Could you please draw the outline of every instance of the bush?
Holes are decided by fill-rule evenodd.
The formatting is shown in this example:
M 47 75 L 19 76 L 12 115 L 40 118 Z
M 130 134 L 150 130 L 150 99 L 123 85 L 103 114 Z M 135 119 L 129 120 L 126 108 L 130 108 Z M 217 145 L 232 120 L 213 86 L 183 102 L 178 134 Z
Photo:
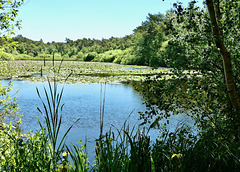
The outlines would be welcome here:
M 119 64 L 123 64 L 130 65 L 138 64 L 138 60 L 136 56 L 133 53 L 132 47 L 127 49 L 123 50 L 116 49 L 118 50 L 110 50 L 103 53 L 98 54 L 94 53 L 89 53 L 87 57 L 85 57 L 84 61 L 104 62 L 111 62 Z
M 135 55 L 128 54 L 124 54 L 121 60 L 120 64 L 131 65 L 137 64 L 137 60 Z
M 99 61 L 102 62 L 113 62 L 116 56 L 117 55 L 107 55 L 103 54 L 98 58 L 100 58 Z
M 69 55 L 67 54 L 65 54 L 61 57 L 65 58 L 69 58 Z
M 90 52 L 92 53 L 88 53 L 88 54 L 85 58 L 84 56 L 84 61 L 91 61 L 99 55 L 95 52 Z
M 4 61 L 14 60 L 14 58 L 12 54 L 7 53 L 0 50 L 0 60 L 6 60 Z
M 113 62 L 118 55 L 119 54 L 123 53 L 122 52 L 122 50 L 109 50 L 111 51 L 107 51 L 103 53 L 97 55 L 99 56 L 95 57 L 93 61 L 98 62 Z
M 80 53 L 79 51 L 77 55 L 76 56 L 77 60 L 82 60 L 83 61 L 85 57 L 85 54 L 84 53 L 80 51 Z
M 20 134 L 19 129 L 14 127 L 10 124 L 8 125 L 4 124 L 3 128 L 0 131 L 0 160 L 1 158 L 0 165 L 0 171 L 26 171 L 24 170 L 31 171 L 47 171 L 47 169 L 50 169 L 48 161 L 49 162 L 50 158 L 48 154 L 49 149 L 46 134 L 43 130 L 34 134 L 33 133 L 29 133 L 25 135 Z
M 15 59 L 24 60 L 28 60 L 34 57 L 31 56 L 26 54 L 17 54 L 19 55 L 15 56 Z
M 30 133 L 26 135 L 22 135 L 20 130 L 18 126 L 21 122 L 18 117 L 21 115 L 17 113 L 18 109 L 16 102 L 16 98 L 11 98 L 8 93 L 11 91 L 11 82 L 6 86 L 0 86 L 0 120 L 0 171 L 26 171 L 26 169 L 29 171 L 45 171 L 50 168 L 48 168 L 48 163 L 50 158 L 48 155 L 49 150 L 47 136 L 46 132 L 43 130 L 34 134 Z
M 160 53 L 159 53 L 155 55 L 150 58 L 149 65 L 152 67 L 166 67 L 166 64 L 164 60 L 161 56 Z
M 116 55 L 118 56 L 113 60 L 113 64 L 114 63 L 120 64 L 122 59 L 122 55 L 118 54 L 120 55 Z
M 44 57 L 47 58 L 52 58 L 52 55 L 50 54 L 41 54 L 37 57 L 44 58 Z
M 17 99 L 16 97 L 11 98 L 10 95 L 9 95 L 12 89 L 12 83 L 10 82 L 5 86 L 1 86 L 1 81 L 0 84 L 0 118 L 0 128 L 2 123 L 6 122 L 8 123 L 10 121 L 14 122 L 14 123 L 18 121 L 21 115 L 17 112 L 19 108 L 16 103 Z
M 52 54 L 39 54 L 38 57 L 42 58 L 46 57 L 44 58 L 52 58 L 53 56 Z M 62 56 L 58 53 L 54 53 L 54 55 L 55 58 L 59 58 Z
M 61 58 L 61 54 L 57 53 L 54 53 L 54 57 L 57 58 Z
M 18 52 L 15 50 L 14 49 L 11 53 L 11 54 L 16 55 L 18 55 Z

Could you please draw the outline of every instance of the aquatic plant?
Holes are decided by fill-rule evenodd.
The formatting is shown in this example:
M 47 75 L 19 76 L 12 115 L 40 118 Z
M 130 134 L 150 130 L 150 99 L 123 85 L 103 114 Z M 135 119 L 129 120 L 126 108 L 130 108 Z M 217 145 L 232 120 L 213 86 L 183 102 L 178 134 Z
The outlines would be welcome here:
M 66 62 L 64 58 L 64 62 L 59 61 L 55 61 L 55 66 L 59 66 L 62 62 L 61 68 L 61 72 L 55 75 L 55 80 L 59 83 L 64 83 L 66 78 L 71 72 L 71 75 L 66 82 L 71 83 L 106 83 L 119 83 L 134 80 L 140 81 L 142 79 L 153 76 L 160 73 L 165 74 L 168 72 L 168 69 L 152 69 L 148 67 L 144 66 L 124 65 L 120 65 L 112 63 L 87 62 L 71 61 L 67 61 Z M 19 79 L 28 81 L 41 82 L 47 82 L 48 78 L 52 83 L 54 80 L 54 68 L 51 61 L 9 61 L 4 64 L 0 64 L 0 79 Z

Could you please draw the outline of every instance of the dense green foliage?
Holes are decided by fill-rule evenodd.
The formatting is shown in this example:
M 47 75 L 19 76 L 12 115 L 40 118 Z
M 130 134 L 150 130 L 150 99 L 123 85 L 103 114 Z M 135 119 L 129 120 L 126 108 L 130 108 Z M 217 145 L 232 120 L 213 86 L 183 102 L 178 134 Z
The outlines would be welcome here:
M 85 39 L 79 39 L 75 41 L 68 39 L 67 38 L 65 43 L 59 43 L 61 42 L 56 43 L 54 42 L 45 44 L 41 41 L 33 41 L 20 35 L 13 38 L 13 42 L 14 41 L 18 42 L 16 49 L 11 47 L 5 49 L 5 53 L 6 52 L 13 54 L 18 59 L 25 57 L 29 59 L 33 59 L 37 57 L 42 59 L 47 58 L 52 58 L 54 53 L 54 58 L 62 58 L 75 60 L 88 61 L 92 61 L 92 60 L 96 61 L 100 60 L 100 56 L 104 56 L 105 52 L 117 50 L 120 52 L 125 50 L 133 45 L 133 36 L 126 36 L 122 38 L 114 38 L 98 40 L 92 39 L 94 40 L 83 38 Z M 105 59 L 101 57 L 101 61 L 109 62 L 108 57 Z M 114 60 L 110 61 L 111 63 Z
M 21 21 L 16 19 L 17 13 L 18 13 L 18 9 L 21 5 L 23 2 L 23 0 L 1 0 L 0 7 L 1 12 L 0 15 L 0 36 L 1 38 L 5 37 L 5 38 L 11 34 L 14 34 L 14 27 L 20 27 L 20 25 Z
M 8 85 L 4 86 L 1 85 L 1 81 L 0 83 L 0 128 L 2 127 L 3 123 L 7 123 L 11 121 L 15 123 L 19 120 L 20 114 L 18 113 L 17 112 L 19 108 L 16 103 L 17 99 L 16 97 L 12 97 L 11 94 L 11 89 L 12 91 L 11 85 L 12 87 L 11 81 Z
M 10 35 L 14 35 L 15 33 L 14 27 L 16 27 L 20 28 L 21 20 L 20 20 L 16 18 L 18 14 L 18 8 L 22 5 L 23 1 L 24 0 L 1 0 L 0 3 L 0 46 L 0 60 L 13 60 L 13 58 L 12 54 L 11 54 L 4 52 L 5 48 L 9 47 L 13 47 L 16 45 L 14 41 L 9 41 L 11 40 Z
M 13 55 L 8 53 L 2 51 L 4 50 L 0 49 L 0 60 L 5 61 L 14 60 L 14 59 Z
M 186 171 L 227 171 L 225 170 L 237 171 L 240 165 L 239 160 L 239 139 L 240 135 L 239 124 L 239 114 L 231 99 L 227 78 L 226 69 L 229 74 L 230 70 L 223 66 L 223 52 L 215 40 L 216 36 L 213 32 L 214 28 L 209 17 L 209 11 L 205 8 L 195 7 L 196 1 L 192 1 L 186 9 L 180 4 L 175 4 L 175 12 L 167 14 L 166 24 L 168 31 L 169 40 L 167 49 L 166 49 L 164 58 L 173 66 L 171 79 L 167 79 L 161 74 L 154 79 L 150 78 L 143 83 L 136 85 L 144 97 L 149 109 L 148 113 L 142 113 L 141 118 L 145 120 L 145 123 L 152 123 L 151 127 L 160 127 L 161 119 L 166 118 L 173 114 L 176 115 L 183 113 L 187 114 L 194 119 L 198 133 L 198 137 L 192 146 L 187 147 L 187 151 L 183 153 L 183 157 L 188 156 L 192 158 L 183 163 L 187 167 L 181 170 Z M 215 9 L 219 9 L 219 28 L 221 36 L 221 40 L 226 46 L 231 55 L 232 64 L 234 76 L 234 81 L 236 85 L 236 90 L 239 90 L 239 62 L 240 51 L 235 49 L 239 46 L 239 32 L 240 28 L 239 13 L 240 3 L 233 1 L 229 2 L 223 1 L 214 1 Z M 187 73 L 186 69 L 193 69 Z M 230 18 L 229 13 L 233 14 Z
M 10 124 L 8 125 L 4 125 L 0 132 L 0 146 L 1 144 L 0 151 L 0 159 L 1 157 L 0 166 L 0 170 L 3 171 L 45 171 L 48 169 L 48 165 L 51 158 L 48 153 L 49 149 L 47 138 L 44 130 L 37 132 L 33 133 L 31 132 L 27 134 L 21 134 L 20 131 Z
M 39 41 L 33 41 L 20 35 L 17 36 L 12 39 L 12 42 L 18 42 L 17 47 L 11 46 L 4 48 L 4 52 L 11 54 L 17 59 L 24 60 L 30 60 L 49 59 L 53 58 L 53 53 L 55 58 L 63 58 L 71 60 L 87 61 L 104 62 L 111 62 L 121 64 L 125 64 L 148 65 L 156 67 L 161 66 L 166 66 L 166 64 L 162 58 L 162 53 L 164 49 L 163 43 L 167 44 L 166 43 L 165 32 L 165 19 L 164 15 L 160 14 L 152 15 L 154 14 L 149 14 L 146 21 L 143 22 L 141 26 L 137 27 L 134 31 L 134 34 L 129 35 L 122 38 L 118 38 L 112 37 L 108 39 L 97 40 L 95 39 L 87 39 L 85 38 L 74 41 L 67 38 L 65 43 L 57 42 L 48 43 L 44 43 L 42 39 Z
M 11 47 L 4 49 L 5 53 L 10 53 L 19 56 L 46 58 L 59 57 L 71 58 L 86 61 L 114 62 L 121 64 L 134 64 L 149 65 L 154 67 L 163 66 L 172 67 L 171 71 L 161 71 L 152 75 L 147 74 L 144 80 L 135 82 L 135 87 L 142 95 L 148 110 L 139 114 L 143 121 L 142 125 L 150 123 L 150 129 L 154 128 L 159 129 L 160 136 L 152 142 L 147 130 L 134 129 L 130 130 L 125 123 L 121 129 L 116 129 L 115 133 L 111 130 L 105 134 L 100 132 L 100 136 L 96 141 L 96 165 L 89 165 L 83 145 L 79 148 L 74 145 L 72 149 L 63 144 L 57 146 L 58 130 L 61 126 L 61 117 L 59 113 L 61 96 L 63 92 L 57 93 L 57 87 L 49 85 L 50 97 L 45 89 L 47 104 L 43 100 L 45 118 L 47 126 L 40 131 L 30 135 L 23 139 L 17 128 L 4 124 L 0 130 L 1 170 L 20 171 L 28 168 L 30 172 L 34 165 L 36 171 L 123 171 L 238 171 L 240 166 L 240 147 L 239 143 L 240 133 L 239 107 L 234 103 L 238 101 L 240 95 L 238 91 L 234 101 L 230 92 L 232 87 L 236 87 L 236 91 L 240 89 L 239 71 L 240 67 L 239 59 L 240 53 L 239 48 L 240 36 L 240 5 L 238 1 L 231 0 L 227 1 L 221 0 L 215 1 L 207 0 L 204 7 L 200 8 L 196 6 L 196 1 L 190 1 L 189 6 L 185 8 L 179 3 L 174 3 L 174 9 L 164 17 L 160 14 L 154 15 L 150 14 L 145 22 L 134 30 L 134 34 L 123 38 L 111 38 L 107 40 L 95 40 L 85 39 L 74 41 L 66 39 L 66 43 L 51 43 L 45 44 L 41 41 L 35 42 L 20 36 L 13 38 L 20 43 L 16 50 Z M 181 115 L 183 112 L 193 119 L 195 126 L 186 126 L 183 121 L 181 126 L 174 131 L 168 131 L 165 126 L 169 123 L 168 118 L 173 115 Z M 15 104 L 10 102 L 8 96 L 9 88 L 2 87 L 4 111 L 8 114 L 12 111 L 16 113 Z M 5 73 L 10 73 L 9 63 L 1 66 Z M 62 79 L 67 77 L 72 72 L 63 64 L 63 68 L 68 69 Z M 226 53 L 230 60 L 230 65 L 226 65 Z M 231 83 L 228 77 L 229 73 L 234 74 Z M 81 72 L 76 69 L 74 75 L 81 76 Z M 53 66 L 51 71 L 55 74 L 56 70 Z M 72 158 L 72 163 L 68 160 L 68 156 Z M 166 117 L 166 124 L 161 122 Z M 63 141 L 69 129 L 62 139 Z M 33 68 L 28 69 L 35 72 Z M 94 71 L 92 67 L 88 70 Z M 92 76 L 90 71 L 88 77 Z M 45 70 L 42 67 L 37 69 Z M 68 150 L 69 154 L 63 151 Z M 107 73 L 97 73 L 103 75 Z
M 137 64 L 154 66 L 156 67 L 161 66 L 165 66 L 165 64 L 161 57 L 161 52 L 160 50 L 164 41 L 165 32 L 164 15 L 160 14 L 155 15 L 149 14 L 146 21 L 142 23 L 142 26 L 140 26 L 134 30 L 136 37 L 137 35 L 137 40 L 135 44 L 135 52 L 137 59 L 138 59 Z

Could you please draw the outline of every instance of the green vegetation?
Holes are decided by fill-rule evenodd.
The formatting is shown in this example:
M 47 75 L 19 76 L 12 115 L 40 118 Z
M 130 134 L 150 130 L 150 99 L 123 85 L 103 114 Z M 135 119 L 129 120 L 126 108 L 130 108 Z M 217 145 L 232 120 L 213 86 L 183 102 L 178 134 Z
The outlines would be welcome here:
M 202 9 L 196 6 L 196 1 L 191 1 L 188 7 L 184 8 L 181 4 L 174 4 L 175 8 L 173 13 L 171 12 L 167 14 L 167 21 L 169 41 L 165 53 L 165 58 L 168 59 L 168 63 L 174 67 L 171 71 L 174 77 L 167 79 L 160 75 L 155 78 L 151 78 L 140 84 L 136 84 L 137 88 L 142 94 L 149 109 L 147 113 L 142 113 L 141 117 L 146 123 L 150 122 L 154 128 L 158 128 L 161 123 L 161 119 L 167 118 L 172 114 L 177 115 L 183 113 L 187 114 L 194 119 L 196 126 L 198 126 L 198 137 L 184 152 L 182 158 L 184 166 L 180 167 L 182 171 L 225 171 L 229 169 L 236 172 L 239 167 L 239 139 L 240 135 L 239 124 L 239 78 L 239 62 L 240 51 L 235 49 L 240 40 L 238 36 L 239 26 L 239 4 L 234 1 L 206 1 L 208 9 Z M 187 69 L 195 69 L 192 73 L 184 71 Z M 233 15 L 229 16 L 230 10 Z
M 160 14 L 152 15 L 154 14 L 149 14 L 146 21 L 142 23 L 142 25 L 138 27 L 134 30 L 134 34 L 126 36 L 122 38 L 114 38 L 98 40 L 85 38 L 74 41 L 67 38 L 65 43 L 57 42 L 47 43 L 43 43 L 43 40 L 37 41 L 33 41 L 20 35 L 17 36 L 12 39 L 11 43 L 17 42 L 18 44 L 14 46 L 9 46 L 4 48 L 4 52 L 11 54 L 17 60 L 42 60 L 46 59 L 48 60 L 53 59 L 53 53 L 54 55 L 54 59 L 60 60 L 63 58 L 66 60 L 87 61 L 102 62 L 111 62 L 120 64 L 133 65 L 144 65 L 156 67 L 163 66 L 167 66 L 167 65 L 162 57 L 162 54 L 166 45 L 167 37 L 165 37 L 165 19 L 164 15 Z
M 0 50 L 0 59 L 1 61 L 5 61 L 14 60 L 14 59 L 13 55 L 5 52 L 2 51 L 4 50 Z
M 15 34 L 14 27 L 20 28 L 21 20 L 16 18 L 18 14 L 18 8 L 22 5 L 23 1 L 24 0 L 14 0 L 16 1 L 8 0 L 1 0 L 0 7 L 1 12 L 0 15 L 0 60 L 13 60 L 13 56 L 11 52 L 10 54 L 4 50 L 9 48 L 7 47 L 14 47 L 16 44 L 16 42 L 11 40 L 12 39 L 8 36 Z
M 123 38 L 114 38 L 99 40 L 84 39 L 75 41 L 66 39 L 66 43 L 51 43 L 45 44 L 41 41 L 35 42 L 21 36 L 17 36 L 12 40 L 19 42 L 16 50 L 12 47 L 4 47 L 2 54 L 10 53 L 16 57 L 28 59 L 42 59 L 42 61 L 12 61 L 2 62 L 0 68 L 2 78 L 28 78 L 35 81 L 46 81 L 47 77 L 40 77 L 48 75 L 49 80 L 54 81 L 54 85 L 49 84 L 50 95 L 45 91 L 47 102 L 43 101 L 46 126 L 39 131 L 23 136 L 16 125 L 6 124 L 5 120 L 8 114 L 17 115 L 15 100 L 12 102 L 8 94 L 10 87 L 1 87 L 1 112 L 0 145 L 1 171 L 20 171 L 24 170 L 33 171 L 238 171 L 240 166 L 240 147 L 239 143 L 240 135 L 240 111 L 239 92 L 240 82 L 239 77 L 240 65 L 239 61 L 240 23 L 239 19 L 240 3 L 234 0 L 225 1 L 206 0 L 203 9 L 196 6 L 196 1 L 190 1 L 189 7 L 183 7 L 181 3 L 174 3 L 174 9 L 164 16 L 160 14 L 153 15 L 149 14 L 146 21 L 140 26 L 134 30 L 134 34 Z M 140 118 L 144 121 L 141 125 L 150 124 L 149 128 L 141 130 L 136 127 L 130 129 L 126 121 L 116 134 L 111 129 L 106 133 L 102 133 L 104 109 L 104 104 L 100 112 L 101 124 L 99 137 L 96 141 L 96 164 L 88 163 L 87 155 L 84 151 L 85 145 L 75 146 L 70 148 L 62 143 L 57 145 L 58 132 L 61 125 L 60 104 L 63 91 L 57 92 L 56 81 L 65 82 L 67 77 L 70 83 L 78 82 L 91 83 L 131 81 L 142 96 L 147 106 L 148 111 L 140 113 Z M 194 120 L 195 126 L 191 127 L 182 125 L 173 132 L 167 131 L 168 119 L 171 115 L 177 115 L 185 113 Z M 54 59 L 63 57 L 87 62 L 49 62 L 44 60 Z M 159 137 L 152 141 L 147 132 L 153 128 L 159 129 Z M 162 66 L 171 67 L 171 69 L 152 69 L 147 66 L 157 67 Z M 118 65 L 113 63 L 147 65 L 145 66 L 130 66 Z M 167 119 L 167 123 L 162 123 L 162 119 Z M 112 63 L 96 63 L 97 62 L 114 62 Z M 63 141 L 70 128 L 61 140 Z M 32 76 L 39 73 L 39 77 Z
M 1 11 L 0 18 L 0 24 L 1 22 L 0 29 L 0 36 L 1 38 L 5 38 L 10 35 L 8 34 L 15 34 L 14 27 L 20 27 L 21 20 L 17 20 L 17 18 L 16 18 L 18 14 L 18 8 L 22 5 L 23 1 L 24 0 L 18 0 L 14 1 L 10 0 L 2 0 L 0 6 Z
M 133 80 L 137 80 L 139 81 L 147 76 L 150 77 L 163 72 L 167 73 L 168 69 L 152 69 L 146 66 L 121 65 L 110 63 L 88 62 L 68 61 L 61 62 L 55 62 L 55 66 L 59 66 L 61 63 L 61 72 L 55 75 L 57 81 L 63 83 L 68 76 L 67 82 L 70 83 L 118 83 L 125 82 Z M 51 60 L 44 63 L 44 61 L 6 61 L 0 65 L 0 78 L 11 79 L 24 79 L 36 82 L 47 82 L 48 77 L 53 82 L 54 74 L 59 68 L 53 68 Z
M 17 102 L 17 97 L 11 97 L 10 94 L 12 90 L 11 88 L 12 84 L 10 81 L 8 84 L 9 85 L 3 86 L 2 87 L 0 82 L 0 128 L 2 127 L 3 123 L 6 123 L 11 122 L 15 123 L 15 124 L 19 122 L 19 117 L 22 115 L 18 113 L 17 112 L 19 108 L 17 105 L 16 100 Z
M 0 146 L 1 144 L 0 150 L 1 154 L 0 155 L 1 160 L 0 163 L 0 170 L 3 171 L 44 171 L 48 168 L 48 164 L 51 159 L 48 152 L 50 148 L 48 145 L 48 141 L 46 136 L 46 132 L 44 130 L 34 133 L 30 132 L 27 134 L 21 134 L 18 128 L 14 128 L 11 124 L 5 125 L 1 128 L 0 133 Z

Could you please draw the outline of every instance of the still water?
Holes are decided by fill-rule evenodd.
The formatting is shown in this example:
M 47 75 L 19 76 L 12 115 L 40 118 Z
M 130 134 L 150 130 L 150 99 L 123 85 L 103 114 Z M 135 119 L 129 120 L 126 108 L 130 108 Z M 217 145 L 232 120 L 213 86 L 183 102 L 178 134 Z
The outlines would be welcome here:
M 58 87 L 59 92 L 64 87 L 63 97 L 61 101 L 64 105 L 62 113 L 63 115 L 63 124 L 61 129 L 61 133 L 64 133 L 79 117 L 80 119 L 71 130 L 67 138 L 67 144 L 72 143 L 76 144 L 81 139 L 86 140 L 88 153 L 90 160 L 94 160 L 94 149 L 95 139 L 99 138 L 100 128 L 100 115 L 101 89 L 104 96 L 104 89 L 106 85 L 104 112 L 104 132 L 108 131 L 111 126 L 115 126 L 116 128 L 120 129 L 130 114 L 132 115 L 128 120 L 130 128 L 141 123 L 138 119 L 139 117 L 138 111 L 145 111 L 146 107 L 142 102 L 141 97 L 138 93 L 134 91 L 133 87 L 122 84 L 108 84 L 104 85 L 96 84 L 84 84 L 76 85 L 64 84 L 59 84 Z M 44 110 L 42 104 L 37 94 L 36 89 L 37 87 L 44 101 L 46 101 L 44 93 L 44 87 L 48 89 L 48 83 L 33 83 L 14 80 L 13 83 L 13 89 L 12 94 L 14 94 L 15 90 L 20 89 L 16 96 L 19 98 L 18 103 L 20 108 L 19 112 L 23 114 L 21 128 L 25 131 L 38 130 L 40 129 L 36 116 L 43 122 L 43 117 L 37 109 L 38 106 L 43 112 Z M 178 125 L 179 121 L 185 121 L 189 120 L 186 115 L 179 115 L 181 116 L 172 117 L 170 128 L 174 129 Z M 152 134 L 153 138 L 156 138 L 157 131 L 153 131 L 149 133 Z M 2 80 L 0 85 L 5 85 L 10 81 Z

